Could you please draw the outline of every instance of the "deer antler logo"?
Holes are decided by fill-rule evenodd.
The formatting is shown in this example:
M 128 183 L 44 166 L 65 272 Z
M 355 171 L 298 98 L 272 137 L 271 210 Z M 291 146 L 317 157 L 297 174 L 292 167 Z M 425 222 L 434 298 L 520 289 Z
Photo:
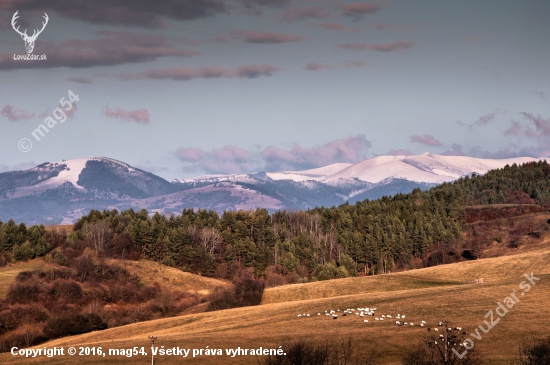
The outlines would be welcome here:
M 28 54 L 32 53 L 34 48 L 36 39 L 42 32 L 45 28 L 48 23 L 49 18 L 46 12 L 43 17 L 46 21 L 42 22 L 43 26 L 41 30 L 34 30 L 32 36 L 27 36 L 27 30 L 24 32 L 19 31 L 19 25 L 16 29 L 16 20 L 19 18 L 18 11 L 16 11 L 12 18 L 12 22 L 11 23 L 13 28 L 17 33 L 21 35 L 22 38 L 25 42 L 25 47 Z

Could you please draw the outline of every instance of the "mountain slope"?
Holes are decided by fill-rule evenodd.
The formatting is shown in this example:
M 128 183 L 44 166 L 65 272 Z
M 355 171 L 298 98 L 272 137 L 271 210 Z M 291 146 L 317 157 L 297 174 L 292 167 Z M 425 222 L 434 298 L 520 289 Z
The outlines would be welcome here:
M 503 160 L 491 160 L 460 156 L 442 156 L 425 153 L 417 156 L 378 156 L 355 164 L 339 163 L 309 170 L 202 176 L 194 179 L 183 179 L 170 182 L 155 175 L 110 158 L 100 157 L 41 164 L 29 170 L 0 173 L 0 220 L 7 220 L 11 218 L 31 224 L 38 223 L 56 224 L 73 222 L 91 209 L 146 209 L 153 212 L 166 213 L 179 213 L 183 208 L 209 209 L 218 211 L 263 208 L 273 211 L 282 209 L 291 210 L 305 210 L 320 206 L 337 206 L 346 202 L 353 203 L 367 199 L 375 199 L 383 196 L 409 192 L 416 188 L 427 189 L 439 183 L 450 181 L 472 173 L 482 174 L 491 169 L 537 160 L 533 158 L 519 158 Z

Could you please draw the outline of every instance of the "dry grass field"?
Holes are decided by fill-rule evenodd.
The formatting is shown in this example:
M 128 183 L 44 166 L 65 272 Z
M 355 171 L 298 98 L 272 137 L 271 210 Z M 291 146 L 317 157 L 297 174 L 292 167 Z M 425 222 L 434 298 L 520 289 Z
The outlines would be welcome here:
M 231 284 L 229 282 L 196 275 L 186 272 L 151 261 L 146 260 L 134 261 L 129 261 L 111 260 L 111 262 L 117 263 L 125 268 L 131 273 L 138 276 L 144 284 L 153 284 L 155 281 L 165 287 L 198 294 L 201 295 L 208 295 L 215 287 L 224 286 L 230 287 Z
M 473 341 L 484 353 L 487 364 L 506 364 L 516 354 L 518 341 L 528 333 L 549 334 L 547 319 L 550 315 L 550 247 L 544 246 L 534 251 L 498 258 L 491 258 L 381 276 L 338 280 L 280 287 L 266 290 L 264 305 L 215 312 L 199 313 L 135 324 L 51 341 L 38 347 L 69 346 L 101 346 L 103 350 L 144 346 L 149 356 L 132 358 L 83 356 L 28 359 L 14 357 L 10 354 L 1 354 L 0 363 L 12 364 L 149 364 L 151 351 L 148 335 L 158 336 L 156 344 L 166 347 L 223 349 L 224 356 L 203 356 L 185 359 L 174 356 L 157 357 L 156 364 L 257 364 L 258 357 L 250 356 L 230 357 L 225 355 L 225 349 L 240 348 L 276 348 L 284 341 L 298 339 L 338 341 L 351 336 L 362 352 L 373 346 L 379 354 L 381 364 L 399 364 L 405 352 L 415 346 L 427 333 L 426 329 L 418 326 L 397 327 L 393 320 L 378 322 L 369 317 L 369 324 L 354 315 L 334 319 L 316 314 L 326 310 L 376 306 L 378 314 L 407 314 L 407 320 L 416 324 L 425 319 L 431 328 L 440 320 L 449 320 L 453 326 L 460 326 L 470 333 L 485 320 L 485 314 L 515 290 L 520 300 L 487 334 L 480 332 L 482 339 Z M 532 272 L 541 280 L 521 297 L 520 283 L 526 279 L 521 275 Z M 483 284 L 459 284 L 479 277 L 485 279 Z M 311 317 L 296 317 L 300 313 L 311 313 Z

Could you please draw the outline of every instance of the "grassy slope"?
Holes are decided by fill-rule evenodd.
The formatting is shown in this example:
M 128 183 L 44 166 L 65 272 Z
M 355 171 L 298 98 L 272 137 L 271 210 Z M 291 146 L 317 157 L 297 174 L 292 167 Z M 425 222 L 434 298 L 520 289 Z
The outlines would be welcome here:
M 542 247 L 535 251 L 516 255 L 441 266 L 378 277 L 347 279 L 270 289 L 279 292 L 277 298 L 293 300 L 298 293 L 313 293 L 327 298 L 265 304 L 260 306 L 189 315 L 147 322 L 51 341 L 45 346 L 101 346 L 105 348 L 127 348 L 135 346 L 148 346 L 148 335 L 159 336 L 156 343 L 165 347 L 180 346 L 186 348 L 237 348 L 278 347 L 284 339 L 314 339 L 327 340 L 353 337 L 362 350 L 373 345 L 383 358 L 382 364 L 399 364 L 404 352 L 426 334 L 426 330 L 419 327 L 398 328 L 391 321 L 364 323 L 356 316 L 342 317 L 335 321 L 324 316 L 296 317 L 297 313 L 317 313 L 329 309 L 367 307 L 377 307 L 379 314 L 406 313 L 408 321 L 418 322 L 425 319 L 430 327 L 440 320 L 450 320 L 454 326 L 461 326 L 469 333 L 485 320 L 484 315 L 518 287 L 524 273 L 532 271 L 541 279 L 491 331 L 475 342 L 485 353 L 488 364 L 502 364 L 516 354 L 518 339 L 529 333 L 548 334 L 547 323 L 544 319 L 549 317 L 550 279 L 550 247 Z M 73 364 L 117 364 L 146 363 L 148 358 L 108 358 L 79 357 L 70 359 Z M 184 361 L 190 364 L 255 364 L 258 359 L 253 357 L 228 358 L 230 357 L 201 357 Z M 38 363 L 57 364 L 67 363 L 68 357 L 30 359 L 14 358 L 9 354 L 2 354 L 0 360 L 8 364 Z M 434 285 L 434 283 L 470 280 L 482 276 L 484 284 L 454 285 Z M 180 357 L 164 357 L 159 359 L 158 364 L 175 364 L 183 362 Z M 361 294 L 332 297 L 336 287 L 348 294 L 358 288 Z M 418 284 L 413 288 L 409 287 L 416 280 Z M 385 285 L 392 288 L 388 291 L 383 290 Z M 297 289 L 308 286 L 316 289 Z
M 228 287 L 232 284 L 224 281 L 196 275 L 186 272 L 151 261 L 146 260 L 134 261 L 126 261 L 112 260 L 124 267 L 130 272 L 138 276 L 146 284 L 152 284 L 156 281 L 163 286 L 181 291 L 195 292 L 201 295 L 208 295 L 215 287 L 224 286 Z

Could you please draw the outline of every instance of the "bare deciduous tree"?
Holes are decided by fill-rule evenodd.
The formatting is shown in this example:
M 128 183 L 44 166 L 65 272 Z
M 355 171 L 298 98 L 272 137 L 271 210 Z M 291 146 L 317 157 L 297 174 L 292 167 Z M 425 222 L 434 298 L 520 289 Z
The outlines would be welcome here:
M 90 244 L 92 248 L 98 252 L 103 252 L 109 239 L 111 238 L 112 232 L 107 221 L 105 220 L 100 220 L 93 223 L 89 223 L 84 226 L 83 230 L 86 238 Z
M 201 230 L 200 236 L 202 244 L 207 252 L 213 256 L 214 252 L 219 246 L 222 242 L 222 238 L 220 232 L 214 228 L 206 227 Z

